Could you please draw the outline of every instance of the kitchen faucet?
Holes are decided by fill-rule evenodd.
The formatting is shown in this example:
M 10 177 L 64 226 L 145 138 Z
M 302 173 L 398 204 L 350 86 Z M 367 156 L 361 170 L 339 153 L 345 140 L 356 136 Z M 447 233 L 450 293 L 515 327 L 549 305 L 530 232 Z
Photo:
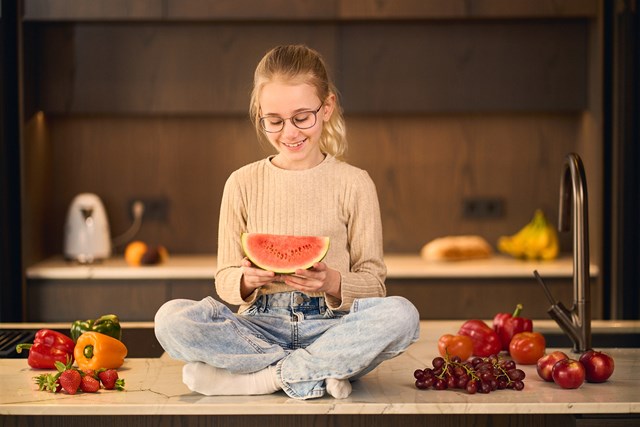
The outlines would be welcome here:
M 571 226 L 573 233 L 573 305 L 570 310 L 553 298 L 549 290 L 536 270 L 533 274 L 542 286 L 545 293 L 551 304 L 548 313 L 569 337 L 573 343 L 573 352 L 580 353 L 587 351 L 591 346 L 590 275 L 589 256 L 588 221 L 588 206 L 586 181 L 584 167 L 580 158 L 576 153 L 569 153 L 564 160 L 561 177 L 558 231 L 569 231 Z

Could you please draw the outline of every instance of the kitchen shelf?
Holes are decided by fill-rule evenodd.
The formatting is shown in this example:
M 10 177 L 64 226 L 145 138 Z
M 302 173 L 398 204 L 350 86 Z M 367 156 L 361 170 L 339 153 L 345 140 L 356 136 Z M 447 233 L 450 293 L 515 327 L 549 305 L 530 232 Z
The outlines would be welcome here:
M 495 256 L 487 259 L 455 262 L 428 262 L 414 254 L 390 254 L 385 257 L 388 279 L 466 278 L 470 279 L 489 278 L 531 278 L 533 270 L 538 270 L 543 277 L 572 278 L 572 259 L 565 257 L 551 261 L 523 261 L 501 256 Z M 67 279 L 105 279 L 109 280 L 120 279 L 132 280 L 143 279 L 213 279 L 216 271 L 216 255 L 172 255 L 164 265 L 133 267 L 128 265 L 122 257 L 115 257 L 100 263 L 89 265 L 82 265 L 66 261 L 61 257 L 52 257 L 27 268 L 26 275 L 27 279 L 50 279 L 54 280 Z M 600 271 L 596 265 L 591 265 L 590 273 L 592 277 L 597 277 Z

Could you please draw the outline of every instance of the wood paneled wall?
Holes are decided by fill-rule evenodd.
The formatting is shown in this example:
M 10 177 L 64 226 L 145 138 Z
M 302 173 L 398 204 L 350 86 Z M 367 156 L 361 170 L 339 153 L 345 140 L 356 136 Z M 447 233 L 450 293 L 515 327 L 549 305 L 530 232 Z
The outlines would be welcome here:
M 393 252 L 416 252 L 427 241 L 442 235 L 472 233 L 483 235 L 492 243 L 502 234 L 511 234 L 528 221 L 537 207 L 543 208 L 551 220 L 556 220 L 561 163 L 565 154 L 575 149 L 580 120 L 580 115 L 512 114 L 479 115 L 426 115 L 407 117 L 347 116 L 350 145 L 347 160 L 369 172 L 377 186 L 382 212 L 386 250 Z M 31 146 L 30 152 L 46 169 L 32 168 L 33 179 L 42 180 L 39 192 L 48 194 L 50 206 L 34 206 L 47 216 L 44 230 L 46 253 L 60 253 L 64 219 L 68 205 L 75 194 L 87 191 L 98 193 L 105 202 L 114 236 L 122 232 L 129 226 L 128 202 L 135 197 L 161 197 L 170 200 L 167 222 L 145 222 L 138 237 L 153 242 L 166 244 L 171 251 L 183 253 L 215 252 L 216 247 L 218 211 L 224 181 L 234 169 L 271 153 L 257 143 L 253 129 L 247 118 L 181 117 L 56 117 L 46 120 L 48 143 Z M 490 197 L 503 199 L 506 205 L 505 218 L 471 221 L 462 217 L 462 200 L 466 197 Z
M 30 236 L 27 259 L 61 253 L 63 222 L 73 195 L 87 191 L 98 193 L 106 204 L 114 237 L 129 227 L 128 201 L 136 197 L 164 197 L 170 202 L 167 222 L 145 222 L 137 238 L 167 245 L 173 253 L 200 253 L 216 251 L 218 211 L 223 184 L 230 172 L 271 152 L 259 146 L 246 114 L 253 69 L 265 50 L 279 43 L 307 43 L 323 53 L 342 93 L 350 138 L 349 162 L 368 170 L 377 185 L 382 208 L 386 252 L 415 252 L 430 239 L 449 234 L 481 234 L 494 244 L 499 235 L 513 233 L 528 221 L 537 207 L 543 208 L 552 221 L 556 219 L 560 166 L 565 154 L 600 140 L 582 126 L 588 102 L 589 20 L 574 17 L 569 18 L 463 21 L 359 21 L 367 16 L 353 16 L 354 20 L 198 22 L 91 22 L 57 23 L 32 21 L 26 24 L 26 73 L 25 96 L 30 103 L 25 141 L 26 236 Z M 504 218 L 471 221 L 462 217 L 462 199 L 469 196 L 502 198 L 507 205 Z M 370 17 L 384 12 L 374 8 Z M 44 115 L 30 115 L 41 109 Z
M 500 235 L 512 234 L 530 220 L 536 208 L 543 208 L 550 220 L 556 221 L 557 215 L 559 179 L 562 161 L 566 153 L 574 150 L 578 129 L 578 115 L 553 115 L 484 114 L 480 115 L 430 115 L 418 117 L 381 118 L 372 121 L 368 117 L 350 120 L 351 149 L 350 160 L 369 171 L 377 185 L 382 210 L 386 250 L 394 252 L 417 251 L 429 240 L 445 235 L 466 234 L 480 234 L 494 245 Z M 467 219 L 463 217 L 463 198 L 485 197 L 501 199 L 505 202 L 505 217 L 497 219 Z

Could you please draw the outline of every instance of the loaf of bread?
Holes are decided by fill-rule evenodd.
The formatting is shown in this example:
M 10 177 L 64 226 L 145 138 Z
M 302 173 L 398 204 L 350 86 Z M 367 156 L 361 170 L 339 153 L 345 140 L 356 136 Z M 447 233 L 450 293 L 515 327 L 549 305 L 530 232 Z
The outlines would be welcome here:
M 457 261 L 466 260 L 487 258 L 491 256 L 493 252 L 492 248 L 484 238 L 474 235 L 463 235 L 459 236 L 448 236 L 435 239 L 424 245 L 421 251 L 421 257 L 426 260 L 431 261 Z

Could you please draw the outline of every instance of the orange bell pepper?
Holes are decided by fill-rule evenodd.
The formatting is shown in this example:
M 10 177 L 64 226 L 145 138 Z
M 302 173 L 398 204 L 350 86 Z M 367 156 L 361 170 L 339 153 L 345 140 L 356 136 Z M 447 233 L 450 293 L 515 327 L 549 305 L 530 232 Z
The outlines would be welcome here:
M 89 369 L 96 370 L 103 368 L 109 369 L 111 368 L 116 369 L 123 365 L 128 350 L 125 345 L 120 341 L 110 336 L 97 332 L 86 332 L 79 336 L 74 349 L 74 356 L 80 369 L 84 371 Z

